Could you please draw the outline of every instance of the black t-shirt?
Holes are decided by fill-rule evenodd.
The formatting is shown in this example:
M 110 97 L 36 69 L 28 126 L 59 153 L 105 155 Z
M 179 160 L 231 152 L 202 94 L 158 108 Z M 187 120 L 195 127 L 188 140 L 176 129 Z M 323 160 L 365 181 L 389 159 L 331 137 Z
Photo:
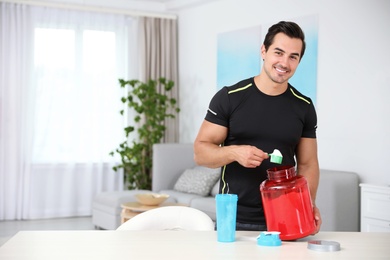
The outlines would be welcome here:
M 282 165 L 290 165 L 295 166 L 295 153 L 297 145 L 302 137 L 311 138 L 316 138 L 317 119 L 315 109 L 311 99 L 303 95 L 289 84 L 287 90 L 282 94 L 275 96 L 270 96 L 263 93 L 257 88 L 254 82 L 254 78 L 249 78 L 229 87 L 225 87 L 216 93 L 210 103 L 205 119 L 208 121 L 228 128 L 228 134 L 223 146 L 236 145 L 253 145 L 265 152 L 272 153 L 274 149 L 280 150 L 283 156 Z M 265 224 L 265 220 L 259 188 L 261 183 L 267 179 L 266 169 L 280 165 L 272 163 L 266 159 L 258 168 L 246 168 L 235 162 L 222 167 L 220 193 L 238 194 L 238 204 L 237 221 L 242 223 Z

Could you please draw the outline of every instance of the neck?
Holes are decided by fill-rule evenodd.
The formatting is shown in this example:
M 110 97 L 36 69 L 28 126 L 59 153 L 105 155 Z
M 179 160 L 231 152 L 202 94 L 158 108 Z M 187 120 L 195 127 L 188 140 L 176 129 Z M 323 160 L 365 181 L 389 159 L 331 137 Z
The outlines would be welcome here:
M 258 89 L 265 94 L 272 96 L 280 95 L 286 91 L 288 87 L 288 82 L 278 83 L 273 81 L 263 72 L 256 76 L 255 75 L 254 81 Z

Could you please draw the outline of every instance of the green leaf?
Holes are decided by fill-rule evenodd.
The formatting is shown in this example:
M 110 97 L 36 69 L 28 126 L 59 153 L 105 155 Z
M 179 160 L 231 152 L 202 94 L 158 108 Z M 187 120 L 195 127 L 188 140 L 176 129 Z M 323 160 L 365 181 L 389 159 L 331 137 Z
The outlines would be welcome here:
M 123 168 L 125 185 L 130 189 L 151 189 L 151 177 L 153 145 L 155 143 L 161 142 L 166 130 L 164 123 L 165 118 L 174 118 L 180 110 L 177 106 L 176 99 L 169 97 L 169 93 L 174 86 L 174 82 L 161 77 L 157 80 L 149 80 L 145 83 L 138 80 L 128 80 L 118 79 L 121 87 L 129 86 L 127 97 L 122 97 L 121 102 L 126 105 L 128 109 L 133 110 L 134 118 L 135 125 L 130 125 L 124 128 L 126 138 L 128 138 L 130 133 L 135 131 L 138 136 L 133 140 L 125 141 L 119 144 L 119 146 L 115 151 L 121 158 L 121 164 L 114 167 L 116 171 Z M 121 115 L 125 115 L 124 110 L 120 110 Z M 158 93 L 162 88 L 164 93 Z M 114 157 L 114 152 L 109 153 Z

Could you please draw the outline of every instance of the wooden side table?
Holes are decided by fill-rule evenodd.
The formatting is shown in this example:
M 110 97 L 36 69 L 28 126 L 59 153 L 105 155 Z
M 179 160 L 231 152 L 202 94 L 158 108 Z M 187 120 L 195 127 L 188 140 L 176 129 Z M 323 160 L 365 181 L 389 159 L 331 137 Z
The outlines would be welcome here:
M 169 206 L 188 206 L 188 205 L 177 203 L 171 203 L 167 202 L 154 206 L 149 206 L 141 204 L 137 202 L 129 202 L 121 204 L 122 209 L 121 216 L 121 222 L 122 224 L 131 218 L 143 212 L 160 207 Z

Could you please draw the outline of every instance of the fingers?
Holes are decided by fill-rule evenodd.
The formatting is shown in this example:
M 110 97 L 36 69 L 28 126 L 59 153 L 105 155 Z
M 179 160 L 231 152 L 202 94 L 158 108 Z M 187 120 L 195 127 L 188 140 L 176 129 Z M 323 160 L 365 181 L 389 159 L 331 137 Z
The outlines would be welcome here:
M 319 232 L 321 227 L 322 223 L 321 215 L 319 210 L 315 205 L 313 208 L 314 217 L 315 221 L 316 229 L 314 233 L 315 234 Z
M 237 153 L 237 161 L 243 166 L 249 168 L 255 168 L 259 166 L 262 162 L 264 159 L 268 159 L 269 157 L 267 153 L 266 153 L 254 146 L 240 146 Z

